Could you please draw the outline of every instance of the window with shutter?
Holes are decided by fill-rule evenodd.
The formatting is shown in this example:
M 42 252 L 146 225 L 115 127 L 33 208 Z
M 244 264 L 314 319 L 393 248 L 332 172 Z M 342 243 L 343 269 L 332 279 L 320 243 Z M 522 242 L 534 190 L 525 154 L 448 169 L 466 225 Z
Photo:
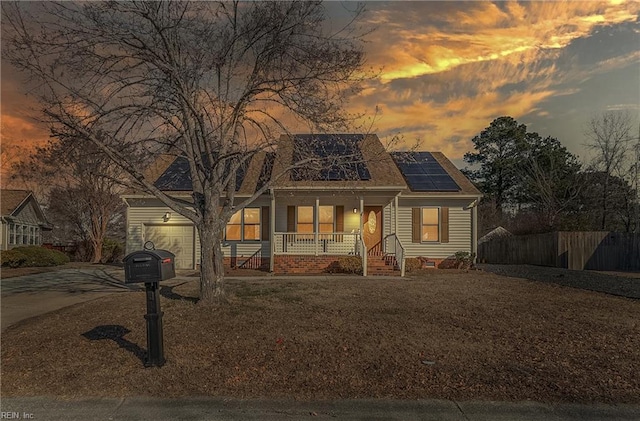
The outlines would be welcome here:
M 412 208 L 412 243 L 432 242 L 449 243 L 449 207 L 424 207 L 422 208 Z
M 448 243 L 449 241 L 449 208 L 447 207 L 442 207 L 441 210 L 441 228 L 440 230 L 441 234 L 441 238 L 440 242 L 443 243 Z
M 421 242 L 438 242 L 440 237 L 439 234 L 439 230 L 440 226 L 439 221 L 439 208 L 422 208 L 421 216 L 422 216 L 421 224 L 420 228 Z
M 225 239 L 228 241 L 257 241 L 261 239 L 261 208 L 245 208 L 234 213 L 227 224 L 225 231 Z

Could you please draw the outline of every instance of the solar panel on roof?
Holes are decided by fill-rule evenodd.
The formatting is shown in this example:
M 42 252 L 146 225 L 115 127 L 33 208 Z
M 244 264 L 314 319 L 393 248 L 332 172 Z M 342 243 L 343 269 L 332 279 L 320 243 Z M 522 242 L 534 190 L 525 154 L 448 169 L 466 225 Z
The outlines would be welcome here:
M 190 172 L 189 163 L 186 157 L 180 156 L 175 159 L 157 180 L 153 183 L 158 189 L 168 191 L 191 191 L 193 187 Z M 245 174 L 250 161 L 246 160 L 236 169 L 235 190 L 238 191 L 244 179 Z M 225 174 L 229 174 L 231 162 L 228 159 L 225 164 Z
M 412 191 L 418 191 L 422 192 L 431 191 L 460 191 L 460 187 L 455 182 L 447 172 L 429 152 L 396 152 L 391 155 Z
M 259 178 L 257 183 L 256 190 L 261 189 L 266 183 L 270 181 L 272 173 L 274 161 L 275 161 L 275 152 L 267 152 L 264 159 L 263 164 Z
M 192 182 L 190 176 L 188 160 L 184 157 L 177 157 L 154 183 L 155 187 L 161 190 L 174 191 L 188 191 L 192 190 Z
M 336 181 L 359 180 L 370 180 L 371 176 L 357 142 L 363 139 L 364 135 L 328 135 L 294 135 L 294 144 L 293 161 L 297 162 L 311 158 L 316 158 L 323 161 L 319 168 L 307 167 L 293 170 L 291 176 L 293 181 Z

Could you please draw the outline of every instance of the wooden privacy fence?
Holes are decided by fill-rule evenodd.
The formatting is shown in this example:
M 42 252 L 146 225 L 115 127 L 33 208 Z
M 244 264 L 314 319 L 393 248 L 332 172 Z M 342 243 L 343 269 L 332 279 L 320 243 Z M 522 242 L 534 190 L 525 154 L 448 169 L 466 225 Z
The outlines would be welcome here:
M 482 263 L 507 264 L 528 264 L 580 270 L 586 269 L 593 270 L 640 270 L 640 234 L 598 231 L 596 232 L 558 232 L 498 238 L 478 245 L 478 261 Z

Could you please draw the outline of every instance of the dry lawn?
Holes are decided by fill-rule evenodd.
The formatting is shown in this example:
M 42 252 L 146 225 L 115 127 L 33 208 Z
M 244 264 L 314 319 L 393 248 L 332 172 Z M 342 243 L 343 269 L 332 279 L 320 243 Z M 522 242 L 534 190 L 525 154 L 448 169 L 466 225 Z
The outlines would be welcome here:
M 219 307 L 195 306 L 190 298 L 197 295 L 196 281 L 163 290 L 165 367 L 144 369 L 141 359 L 146 345 L 144 292 L 135 292 L 104 298 L 23 322 L 5 331 L 2 336 L 2 396 L 48 395 L 68 398 L 113 396 L 218 396 L 311 399 L 354 398 L 425 398 L 640 403 L 640 301 L 483 273 L 451 273 L 435 271 L 417 278 L 390 280 L 351 278 L 231 281 L 227 285 L 232 297 L 230 305 Z

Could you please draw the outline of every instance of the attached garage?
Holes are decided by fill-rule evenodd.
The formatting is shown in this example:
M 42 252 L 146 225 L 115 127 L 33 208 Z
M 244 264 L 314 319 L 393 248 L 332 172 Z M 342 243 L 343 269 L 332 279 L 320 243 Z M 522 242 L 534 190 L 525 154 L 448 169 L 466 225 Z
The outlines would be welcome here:
M 157 249 L 165 249 L 175 254 L 176 269 L 194 269 L 195 257 L 194 251 L 195 247 L 195 230 L 193 225 L 149 225 L 145 224 L 144 231 L 144 241 L 152 241 Z

